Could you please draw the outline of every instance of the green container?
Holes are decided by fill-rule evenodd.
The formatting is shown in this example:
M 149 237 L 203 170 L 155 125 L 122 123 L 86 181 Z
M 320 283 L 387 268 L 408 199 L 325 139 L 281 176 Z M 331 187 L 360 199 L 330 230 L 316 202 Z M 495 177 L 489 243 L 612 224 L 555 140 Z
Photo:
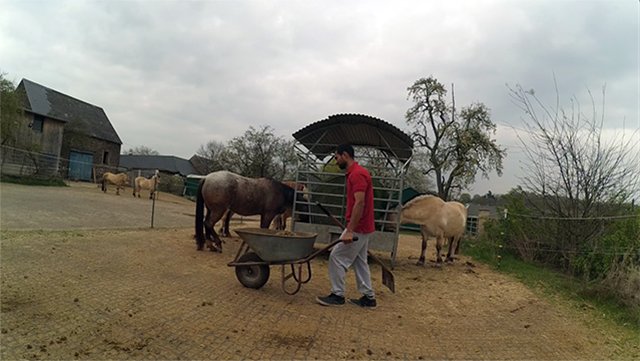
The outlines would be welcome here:
M 193 198 L 195 199 L 197 194 L 197 190 L 201 179 L 205 178 L 207 176 L 197 175 L 188 175 L 186 179 L 183 194 L 184 197 Z

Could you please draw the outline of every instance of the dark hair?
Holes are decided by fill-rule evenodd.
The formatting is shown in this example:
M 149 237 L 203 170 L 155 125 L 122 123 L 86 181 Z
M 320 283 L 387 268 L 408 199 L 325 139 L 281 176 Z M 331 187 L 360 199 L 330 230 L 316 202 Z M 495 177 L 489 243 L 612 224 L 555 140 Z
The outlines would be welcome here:
M 348 153 L 351 158 L 355 158 L 354 153 L 354 149 L 352 145 L 345 143 L 337 146 L 336 151 L 339 154 Z

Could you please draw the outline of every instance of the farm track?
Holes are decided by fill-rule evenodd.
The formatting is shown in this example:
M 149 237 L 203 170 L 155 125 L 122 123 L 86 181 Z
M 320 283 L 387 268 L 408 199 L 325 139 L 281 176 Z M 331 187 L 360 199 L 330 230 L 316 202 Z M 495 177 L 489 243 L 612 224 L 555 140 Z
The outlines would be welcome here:
M 76 184 L 68 188 L 31 187 L 0 184 L 0 241 L 0 356 L 1 360 L 30 359 L 502 359 L 552 360 L 565 359 L 640 359 L 640 346 L 636 337 L 599 318 L 588 306 L 578 310 L 564 301 L 543 299 L 518 282 L 464 257 L 454 264 L 440 268 L 414 266 L 420 245 L 417 236 L 401 235 L 396 270 L 396 295 L 382 287 L 379 267 L 371 266 L 380 307 L 372 312 L 348 304 L 340 308 L 324 308 L 313 303 L 316 295 L 328 293 L 326 256 L 312 261 L 313 278 L 295 297 L 280 291 L 280 269 L 273 266 L 271 280 L 260 291 L 241 287 L 232 268 L 227 267 L 240 243 L 237 237 L 227 238 L 223 254 L 196 251 L 193 239 L 193 202 L 162 193 L 156 205 L 153 229 L 149 229 L 150 200 L 132 198 L 130 189 L 119 196 L 104 194 L 94 186 Z M 347 277 L 348 297 L 358 297 L 352 275 Z M 233 222 L 232 227 L 256 225 L 253 221 Z M 433 249 L 429 247 L 428 258 L 433 259 Z

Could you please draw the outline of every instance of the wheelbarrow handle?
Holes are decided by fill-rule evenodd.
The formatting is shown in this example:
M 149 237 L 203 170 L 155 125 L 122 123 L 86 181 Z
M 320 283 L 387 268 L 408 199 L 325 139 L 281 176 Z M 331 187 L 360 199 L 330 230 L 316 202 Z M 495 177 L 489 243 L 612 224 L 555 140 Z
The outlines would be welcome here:
M 315 203 L 330 219 L 333 223 L 341 228 L 344 228 L 343 224 L 330 213 L 320 202 L 316 201 Z
M 342 229 L 344 229 L 345 228 L 343 224 L 328 211 L 320 202 L 316 201 L 315 203 L 330 219 L 334 224 Z M 353 237 L 352 241 L 357 241 L 359 237 Z

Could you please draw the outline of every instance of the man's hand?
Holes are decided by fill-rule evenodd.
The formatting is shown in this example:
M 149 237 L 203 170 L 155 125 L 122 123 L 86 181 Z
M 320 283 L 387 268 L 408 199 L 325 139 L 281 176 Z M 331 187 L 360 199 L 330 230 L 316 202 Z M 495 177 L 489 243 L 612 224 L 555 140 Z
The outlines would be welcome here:
M 348 244 L 353 242 L 353 232 L 352 232 L 348 230 L 346 228 L 342 234 L 341 239 L 343 243 Z

